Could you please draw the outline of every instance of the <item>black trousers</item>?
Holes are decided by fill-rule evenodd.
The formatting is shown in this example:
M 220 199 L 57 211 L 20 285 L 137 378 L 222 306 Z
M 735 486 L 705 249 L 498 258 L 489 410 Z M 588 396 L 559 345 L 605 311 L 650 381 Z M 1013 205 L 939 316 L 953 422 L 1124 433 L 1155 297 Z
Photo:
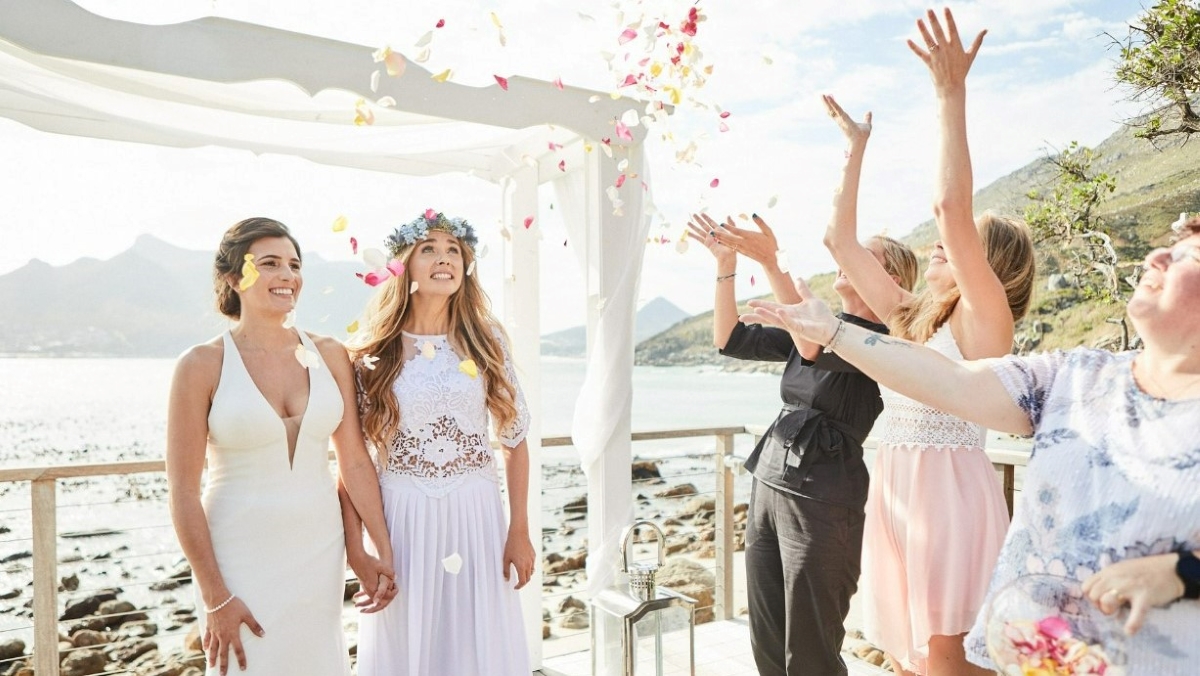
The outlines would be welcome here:
M 763 676 L 846 676 L 847 668 L 839 653 L 845 636 L 844 624 L 860 573 L 864 515 L 862 511 L 809 499 L 779 490 L 754 479 L 746 535 L 745 557 L 748 589 L 750 629 L 753 653 L 759 673 Z

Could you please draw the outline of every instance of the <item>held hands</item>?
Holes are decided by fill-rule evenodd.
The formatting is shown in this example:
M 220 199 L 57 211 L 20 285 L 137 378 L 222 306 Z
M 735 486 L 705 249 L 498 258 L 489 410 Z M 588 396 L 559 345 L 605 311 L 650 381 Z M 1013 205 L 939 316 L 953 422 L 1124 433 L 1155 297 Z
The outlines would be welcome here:
M 867 111 L 863 122 L 855 122 L 837 102 L 831 95 L 821 95 L 831 118 L 835 121 L 849 142 L 852 149 L 860 149 L 865 147 L 872 130 L 872 113 Z
M 925 49 L 920 48 L 912 39 L 907 41 L 908 46 L 928 67 L 936 89 L 939 95 L 962 89 L 968 72 L 986 35 L 986 30 L 979 32 L 969 49 L 964 49 L 951 11 L 947 8 L 944 13 L 946 27 L 944 31 L 934 10 L 928 10 L 925 19 L 918 19 L 917 25 L 925 45 Z
M 368 554 L 364 549 L 359 551 L 347 553 L 348 561 L 360 583 L 361 589 L 353 598 L 356 608 L 362 613 L 367 614 L 377 612 L 385 608 L 398 594 L 398 589 L 395 583 L 395 573 L 392 563 Z
M 505 581 L 510 580 L 510 570 L 515 567 L 517 575 L 517 582 L 516 589 L 521 589 L 528 583 L 534 572 L 535 560 L 535 553 L 527 531 L 510 528 L 506 541 L 503 560 L 503 571 Z
M 246 658 L 240 635 L 240 628 L 243 623 L 258 637 L 266 635 L 264 630 L 241 599 L 236 597 L 213 612 L 207 613 L 207 618 L 205 632 L 202 638 L 202 648 L 206 654 L 207 663 L 209 667 L 217 666 L 222 675 L 227 674 L 229 663 L 229 651 L 231 647 L 240 669 L 244 671 L 247 665 Z
M 1125 632 L 1129 635 L 1136 633 L 1143 625 L 1148 611 L 1153 607 L 1165 605 L 1179 598 L 1184 593 L 1184 584 L 1175 573 L 1176 553 L 1127 559 L 1107 566 L 1083 582 L 1082 589 L 1089 600 L 1105 614 L 1111 615 L 1127 604 L 1130 608 L 1129 617 L 1125 624 Z

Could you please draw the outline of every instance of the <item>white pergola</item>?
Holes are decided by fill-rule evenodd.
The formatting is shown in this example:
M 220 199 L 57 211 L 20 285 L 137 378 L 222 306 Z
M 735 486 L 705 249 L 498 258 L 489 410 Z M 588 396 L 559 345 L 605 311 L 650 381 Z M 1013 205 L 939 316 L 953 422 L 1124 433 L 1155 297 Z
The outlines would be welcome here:
M 524 217 L 538 212 L 538 187 L 553 184 L 586 284 L 588 365 L 571 432 L 588 478 L 589 589 L 592 593 L 615 582 L 618 534 L 631 519 L 630 449 L 634 313 L 648 221 L 644 206 L 649 198 L 640 181 L 629 181 L 618 193 L 624 207 L 616 210 L 605 192 L 619 177 L 616 162 L 599 151 L 600 139 L 609 138 L 616 159 L 628 159 L 626 173 L 646 176 L 642 128 L 633 128 L 633 141 L 620 141 L 612 125 L 631 105 L 594 92 L 521 77 L 509 77 L 507 92 L 495 85 L 481 89 L 431 79 L 430 73 L 411 61 L 402 77 L 381 77 L 376 93 L 369 88 L 374 48 L 217 18 L 152 27 L 96 16 L 66 0 L 0 0 L 0 115 L 46 132 L 186 148 L 217 146 L 301 157 L 324 164 L 418 176 L 465 172 L 499 185 L 508 240 L 504 249 L 504 318 L 532 411 L 530 515 L 534 544 L 540 549 L 539 226 L 523 227 Z M 541 665 L 540 572 L 523 595 L 534 668 Z M 373 125 L 354 125 L 356 100 L 374 101 L 388 95 L 395 100 L 394 108 L 371 104 Z

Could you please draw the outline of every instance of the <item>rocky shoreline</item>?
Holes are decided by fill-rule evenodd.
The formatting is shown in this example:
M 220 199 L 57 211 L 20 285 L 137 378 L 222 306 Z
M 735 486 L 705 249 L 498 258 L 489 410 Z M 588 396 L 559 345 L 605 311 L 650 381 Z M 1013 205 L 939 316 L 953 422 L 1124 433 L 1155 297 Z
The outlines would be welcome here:
M 60 555 L 60 584 L 59 651 L 62 676 L 85 676 L 111 672 L 153 676 L 201 676 L 204 667 L 187 564 L 164 563 L 169 553 L 146 556 L 128 528 L 97 528 L 74 535 L 89 543 Z M 715 580 L 712 563 L 715 552 L 715 478 L 712 455 L 694 455 L 634 463 L 635 515 L 657 522 L 666 535 L 667 566 L 658 573 L 658 583 L 697 599 L 697 623 L 711 621 Z M 542 588 L 543 639 L 549 641 L 586 637 L 588 629 L 586 598 L 586 501 L 578 465 L 548 465 L 545 470 Z M 7 626 L 32 619 L 32 595 L 28 551 L 0 557 L 8 581 L 0 585 L 0 618 L 7 618 Z M 4 629 L 0 637 L 0 676 L 33 676 L 31 646 L 12 629 Z M 734 509 L 734 547 L 743 549 L 747 506 L 743 498 Z M 162 502 L 162 487 L 149 480 L 137 502 Z M 352 657 L 355 653 L 356 614 L 347 602 L 346 627 Z M 652 558 L 651 535 L 644 533 L 634 551 L 638 560 Z M 357 582 L 347 582 L 346 600 L 357 590 Z

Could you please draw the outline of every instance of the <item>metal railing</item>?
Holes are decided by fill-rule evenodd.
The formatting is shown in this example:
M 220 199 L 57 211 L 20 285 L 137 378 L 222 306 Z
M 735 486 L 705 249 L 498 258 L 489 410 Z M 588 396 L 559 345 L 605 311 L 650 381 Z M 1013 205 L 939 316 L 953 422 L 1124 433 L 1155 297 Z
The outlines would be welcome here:
M 57 540 L 61 535 L 57 527 L 58 485 L 61 480 L 165 472 L 165 461 L 155 460 L 0 469 L 0 483 L 28 482 L 30 486 L 30 513 L 32 518 L 33 644 L 32 665 L 39 676 L 59 676 L 59 608 Z M 716 620 L 730 619 L 734 614 L 735 478 L 742 471 L 742 459 L 733 453 L 736 436 L 748 433 L 756 442 L 766 428 L 756 426 L 738 426 L 637 432 L 631 435 L 631 442 L 670 440 L 697 437 L 714 438 L 715 518 L 715 582 L 713 611 Z M 1016 482 L 1016 468 L 1026 465 L 1029 455 L 1027 442 L 989 444 L 988 454 L 999 474 L 1011 515 Z M 574 445 L 569 436 L 542 438 L 542 448 Z M 869 438 L 863 447 L 873 450 L 875 441 Z M 579 487 L 583 484 L 571 484 L 566 487 Z

